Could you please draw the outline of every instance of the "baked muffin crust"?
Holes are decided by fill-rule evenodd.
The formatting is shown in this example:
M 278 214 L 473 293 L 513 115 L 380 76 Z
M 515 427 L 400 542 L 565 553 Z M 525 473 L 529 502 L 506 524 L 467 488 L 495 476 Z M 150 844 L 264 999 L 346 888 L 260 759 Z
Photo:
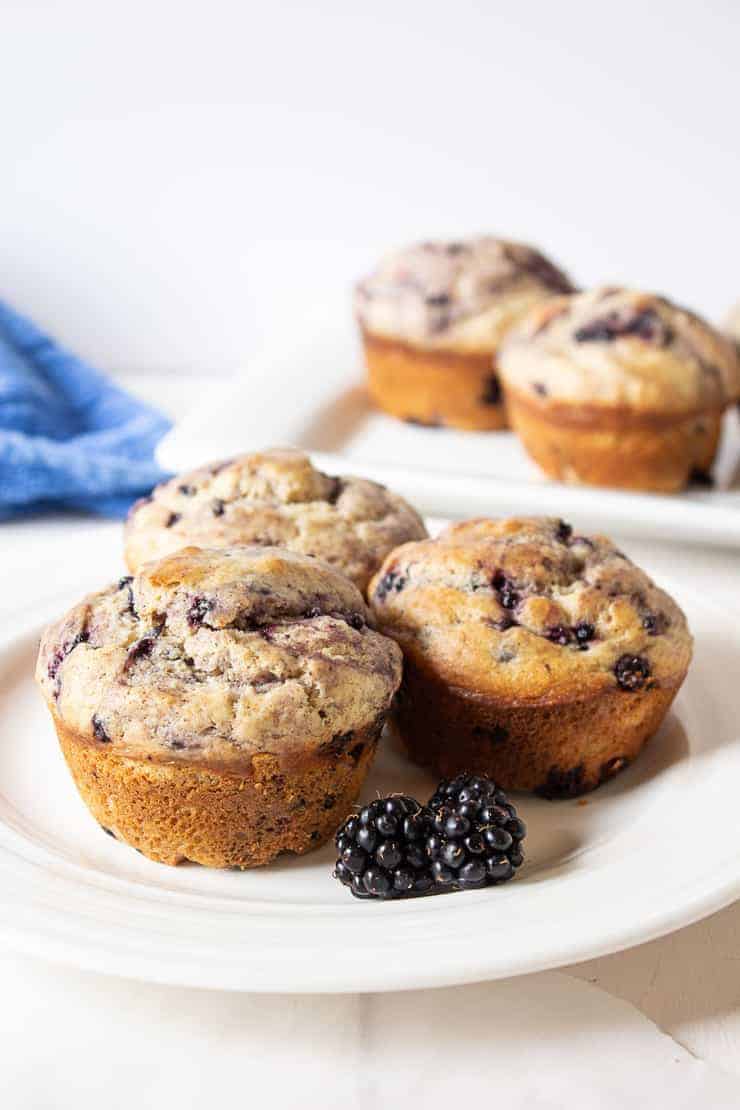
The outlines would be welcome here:
M 696 315 L 657 295 L 619 288 L 603 287 L 588 292 L 559 297 L 533 309 L 507 339 L 499 355 L 499 369 L 505 386 L 538 402 L 584 404 L 600 408 L 626 408 L 642 414 L 686 414 L 722 409 L 737 398 L 740 388 L 740 367 L 731 343 Z
M 185 549 L 85 599 L 43 634 L 36 675 L 55 717 L 73 733 L 122 756 L 236 769 L 251 767 L 253 756 L 267 753 L 285 767 L 323 750 L 384 716 L 402 675 L 399 647 L 367 626 L 368 611 L 357 589 L 344 576 L 318 560 L 277 548 L 242 547 L 216 550 Z
M 356 286 L 355 309 L 360 324 L 366 332 L 430 350 L 443 349 L 472 352 L 492 352 L 511 325 L 534 304 L 556 293 L 572 292 L 573 287 L 565 274 L 533 247 L 488 236 L 481 236 L 461 241 L 419 243 L 395 252 L 384 259 L 373 273 Z
M 146 561 L 162 557 L 190 544 L 211 548 L 250 544 L 275 545 L 319 557 L 344 572 L 362 591 L 388 552 L 402 542 L 427 535 L 420 517 L 404 500 L 376 483 L 358 478 L 329 476 L 316 469 L 306 455 L 299 451 L 275 449 L 249 454 L 182 474 L 157 487 L 150 498 L 137 503 L 131 511 L 125 530 L 125 557 L 130 570 L 135 571 Z
M 388 558 L 371 585 L 370 598 L 381 629 L 400 643 L 405 654 L 404 679 L 397 701 L 397 731 L 412 759 L 448 778 L 467 769 L 489 775 L 506 789 L 531 790 L 550 798 L 575 796 L 595 788 L 628 766 L 660 725 L 685 676 L 691 658 L 691 637 L 679 607 L 604 537 L 575 536 L 564 522 L 545 518 L 473 521 L 448 527 L 438 539 L 404 545 Z
M 554 518 L 482 519 L 451 525 L 436 539 L 405 545 L 392 554 L 371 586 L 371 601 L 381 628 L 401 644 L 405 652 L 453 686 L 511 703 L 553 703 L 572 696 L 586 697 L 606 689 L 643 687 L 672 681 L 687 669 L 692 646 L 684 615 L 674 601 L 605 537 L 574 536 L 568 526 Z M 641 660 L 631 667 L 626 658 Z

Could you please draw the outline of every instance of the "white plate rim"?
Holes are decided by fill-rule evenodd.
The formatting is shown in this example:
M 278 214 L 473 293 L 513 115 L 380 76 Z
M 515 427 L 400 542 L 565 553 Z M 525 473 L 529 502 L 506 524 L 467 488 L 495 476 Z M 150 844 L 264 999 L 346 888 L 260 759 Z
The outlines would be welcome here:
M 480 893 L 370 907 L 387 934 L 381 943 L 365 936 L 360 949 L 334 949 L 331 980 L 326 973 L 327 950 L 319 941 L 322 920 L 336 917 L 353 927 L 358 908 L 351 898 L 340 908 L 299 907 L 305 931 L 313 932 L 311 946 L 272 948 L 263 941 L 261 955 L 239 946 L 230 932 L 228 946 L 182 944 L 181 938 L 168 936 L 167 919 L 160 907 L 172 899 L 168 891 L 154 895 L 140 884 L 113 876 L 90 876 L 52 852 L 31 844 L 4 822 L 0 822 L 0 870 L 5 890 L 0 910 L 0 940 L 30 955 L 94 971 L 168 984 L 271 993 L 335 993 L 437 987 L 505 977 L 554 968 L 618 951 L 663 935 L 701 919 L 740 898 L 740 831 L 731 851 L 685 888 L 679 903 L 667 905 L 608 932 L 595 928 L 590 937 L 562 930 L 547 943 L 513 955 L 482 946 L 471 961 L 469 944 L 471 924 L 482 923 L 493 912 Z M 149 935 L 127 934 L 125 929 L 109 928 L 101 934 L 94 923 L 96 899 L 115 909 L 127 906 L 153 919 Z M 39 607 L 30 611 L 13 634 L 0 634 L 0 663 L 39 627 Z M 275 927 L 274 912 L 251 905 L 243 936 Z M 178 895 L 179 916 L 206 914 L 205 906 L 187 906 L 188 898 Z M 219 904 L 220 921 L 231 926 L 242 909 Z M 593 923 L 593 908 L 580 906 L 581 925 Z M 579 885 L 588 888 L 588 874 L 568 881 L 577 895 Z M 499 889 L 495 896 L 509 898 L 516 892 L 516 882 Z M 700 602 L 719 619 L 729 616 L 707 601 Z M 48 600 L 41 608 L 45 615 L 60 611 L 59 601 L 50 607 Z M 464 918 L 468 925 L 455 934 L 456 919 Z M 413 939 L 413 958 L 409 958 L 408 939 Z M 449 908 L 435 917 L 440 902 Z M 419 925 L 432 932 L 417 933 Z M 454 940 L 466 941 L 454 948 Z

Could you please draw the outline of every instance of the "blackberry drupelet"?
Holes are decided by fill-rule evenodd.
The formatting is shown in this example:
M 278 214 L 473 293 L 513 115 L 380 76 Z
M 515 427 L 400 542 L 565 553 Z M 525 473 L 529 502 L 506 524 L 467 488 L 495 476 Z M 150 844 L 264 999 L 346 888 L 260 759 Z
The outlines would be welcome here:
M 416 896 L 429 892 L 434 886 L 424 848 L 426 838 L 431 830 L 431 814 L 413 798 L 399 795 L 375 800 L 347 819 L 338 830 L 335 840 L 338 853 L 334 874 L 358 898 L 389 899 Z
M 506 795 L 488 778 L 478 775 L 461 774 L 450 781 L 442 780 L 428 804 L 433 813 L 434 831 L 427 838 L 426 847 L 435 883 L 444 888 L 467 889 L 497 884 L 511 879 L 523 860 L 521 844 L 526 834 L 526 828 Z

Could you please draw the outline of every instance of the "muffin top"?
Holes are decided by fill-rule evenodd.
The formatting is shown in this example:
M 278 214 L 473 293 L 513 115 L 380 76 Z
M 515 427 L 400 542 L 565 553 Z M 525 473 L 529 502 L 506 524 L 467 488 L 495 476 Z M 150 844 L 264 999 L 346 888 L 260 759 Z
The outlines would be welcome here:
M 487 236 L 462 241 L 428 242 L 414 245 L 389 255 L 372 274 L 357 285 L 355 295 L 356 313 L 363 328 L 368 332 L 427 348 L 449 348 L 471 351 L 492 351 L 512 324 L 534 305 L 556 293 L 572 292 L 573 287 L 568 278 L 540 252 L 528 246 Z
M 397 640 L 410 660 L 450 686 L 509 704 L 549 704 L 615 690 L 633 691 L 680 680 L 690 661 L 692 640 L 680 608 L 605 537 L 574 535 L 570 526 L 554 518 L 496 520 L 478 519 L 449 526 L 438 538 L 404 545 L 389 556 L 372 583 L 369 595 L 380 629 Z
M 125 554 L 128 567 L 134 572 L 146 561 L 159 558 L 190 544 L 206 547 L 220 547 L 243 544 L 277 545 L 322 559 L 340 569 L 363 591 L 388 552 L 404 541 L 425 537 L 426 531 L 419 515 L 402 499 L 380 485 L 364 479 L 328 476 L 315 468 L 308 457 L 299 451 L 274 449 L 246 455 L 180 475 L 155 489 L 151 497 L 138 502 L 132 509 L 125 529 Z
M 315 750 L 337 755 L 339 741 L 349 743 L 354 730 L 382 720 L 401 678 L 401 654 L 396 644 L 367 626 L 369 613 L 357 588 L 339 572 L 318 560 L 270 546 L 206 550 L 190 547 L 147 566 L 138 573 L 89 596 L 46 630 L 41 643 L 36 675 L 51 708 L 64 724 L 94 742 L 112 746 L 119 754 L 232 765 L 264 751 L 288 759 Z
M 611 287 L 605 287 L 578 294 L 555 298 L 545 305 L 536 306 L 507 338 L 497 363 L 504 383 L 520 392 L 528 392 L 535 401 L 585 402 L 598 406 L 622 406 L 649 412 L 690 412 L 723 407 L 740 393 L 740 367 L 732 344 L 698 316 L 656 295 Z

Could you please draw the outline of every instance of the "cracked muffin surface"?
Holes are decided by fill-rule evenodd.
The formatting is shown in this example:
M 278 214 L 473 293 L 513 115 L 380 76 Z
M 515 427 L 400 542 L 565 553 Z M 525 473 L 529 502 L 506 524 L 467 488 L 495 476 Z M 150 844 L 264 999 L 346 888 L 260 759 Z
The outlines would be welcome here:
M 560 297 L 534 309 L 510 335 L 500 353 L 499 366 L 506 387 L 530 395 L 536 401 L 586 402 L 594 406 L 622 406 L 646 412 L 687 413 L 722 408 L 737 398 L 740 387 L 740 369 L 732 343 L 698 316 L 660 296 L 621 288 L 605 287 L 578 294 Z
M 685 672 L 691 655 L 691 640 L 684 615 L 674 601 L 605 537 L 574 535 L 570 527 L 557 519 L 474 520 L 450 526 L 436 539 L 405 545 L 391 555 L 371 586 L 370 597 L 380 628 L 398 640 L 405 652 L 452 685 L 507 701 L 544 702 L 611 689 L 648 688 Z
M 154 489 L 152 496 L 134 505 L 125 528 L 125 557 L 130 570 L 189 545 L 212 547 L 252 544 L 283 546 L 291 550 L 320 558 L 344 572 L 362 591 L 388 552 L 402 542 L 427 535 L 420 517 L 403 499 L 374 482 L 359 478 L 330 476 L 318 471 L 301 451 L 273 449 L 241 456 L 180 475 Z
M 533 310 L 508 338 L 500 353 L 499 367 L 511 423 L 526 450 L 547 475 L 562 481 L 669 493 L 679 490 L 695 480 L 708 481 L 720 441 L 724 410 L 737 398 L 740 387 L 740 364 L 731 342 L 694 314 L 652 294 L 607 287 L 568 297 L 561 297 Z
M 342 574 L 322 562 L 281 548 L 245 547 L 209 550 L 188 548 L 144 567 L 140 572 L 84 599 L 43 634 L 36 675 L 54 716 L 76 734 L 116 754 L 227 767 L 248 766 L 255 754 L 268 753 L 282 763 L 333 748 L 373 722 L 381 723 L 402 675 L 399 647 L 367 625 L 368 611 L 358 589 Z
M 529 246 L 487 235 L 459 241 L 419 243 L 392 253 L 381 262 L 375 271 L 356 286 L 355 309 L 361 325 L 369 332 L 428 348 L 452 347 L 472 351 L 492 351 L 513 321 L 537 302 L 556 293 L 571 292 L 573 287 L 566 275 L 537 250 Z
M 437 539 L 403 545 L 389 557 L 371 584 L 370 598 L 380 629 L 397 640 L 404 652 L 404 678 L 397 700 L 396 722 L 399 736 L 412 759 L 448 778 L 468 769 L 491 777 L 505 789 L 530 790 L 549 798 L 570 797 L 592 790 L 626 768 L 660 726 L 687 672 L 693 644 L 681 609 L 604 536 L 577 535 L 565 522 L 544 517 L 501 520 L 473 520 L 448 527 Z

